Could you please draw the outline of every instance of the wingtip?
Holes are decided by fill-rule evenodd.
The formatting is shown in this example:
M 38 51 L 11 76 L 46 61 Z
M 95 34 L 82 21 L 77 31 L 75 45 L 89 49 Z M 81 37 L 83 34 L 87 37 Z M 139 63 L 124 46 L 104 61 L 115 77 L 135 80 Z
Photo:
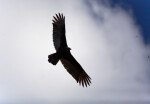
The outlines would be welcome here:
M 52 19 L 53 23 L 56 23 L 60 21 L 65 21 L 65 15 L 64 17 L 63 13 L 58 13 L 60 12 L 54 14 L 56 15 L 52 17 L 54 18 Z
M 76 82 L 80 84 L 78 85 L 81 85 L 83 88 L 85 86 L 86 87 L 90 86 L 91 82 L 91 78 L 88 76 L 83 76 L 85 77 L 80 77 L 78 81 Z

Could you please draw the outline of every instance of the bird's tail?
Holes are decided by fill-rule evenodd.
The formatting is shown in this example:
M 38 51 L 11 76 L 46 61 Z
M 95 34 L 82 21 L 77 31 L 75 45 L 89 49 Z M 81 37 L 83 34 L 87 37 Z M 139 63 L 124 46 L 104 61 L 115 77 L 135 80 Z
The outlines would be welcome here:
M 57 53 L 54 53 L 50 55 L 49 54 L 48 59 L 49 63 L 53 63 L 51 64 L 56 65 L 58 63 L 59 59 L 59 57 Z

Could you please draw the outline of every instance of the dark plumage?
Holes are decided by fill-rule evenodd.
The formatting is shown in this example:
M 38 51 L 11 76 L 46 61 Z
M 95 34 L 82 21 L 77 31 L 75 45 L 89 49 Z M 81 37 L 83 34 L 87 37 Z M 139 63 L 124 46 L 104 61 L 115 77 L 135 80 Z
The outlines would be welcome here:
M 69 73 L 71 74 L 73 78 L 77 81 L 78 84 L 78 81 L 81 86 L 81 83 L 83 87 L 89 85 L 90 87 L 91 79 L 84 70 L 81 66 L 72 55 L 70 51 L 71 50 L 68 46 L 66 41 L 65 30 L 65 18 L 62 13 L 61 15 L 59 12 L 59 14 L 55 14 L 57 15 L 52 17 L 55 18 L 51 21 L 53 21 L 52 25 L 53 23 L 53 38 L 54 46 L 56 50 L 56 53 L 54 53 L 48 56 L 48 61 L 54 65 L 56 65 L 58 63 L 59 59 L 63 65 L 68 72 Z

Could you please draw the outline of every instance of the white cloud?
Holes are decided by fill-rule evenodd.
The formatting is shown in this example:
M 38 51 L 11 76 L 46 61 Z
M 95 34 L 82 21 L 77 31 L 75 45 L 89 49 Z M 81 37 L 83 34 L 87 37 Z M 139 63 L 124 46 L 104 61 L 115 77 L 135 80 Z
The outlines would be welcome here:
M 144 45 L 140 34 L 139 28 L 135 23 L 134 19 L 131 13 L 124 10 L 118 7 L 111 8 L 107 2 L 107 5 L 101 3 L 89 2 L 91 7 L 87 6 L 84 2 L 64 0 L 66 1 L 12 1 L 14 2 L 6 1 L 1 1 L 0 5 L 1 11 L 0 38 L 1 55 L 0 63 L 1 61 L 0 70 L 0 102 L 63 102 L 79 102 L 83 103 L 88 101 L 93 102 L 106 101 L 144 101 L 148 100 L 149 93 L 148 72 L 150 65 L 147 59 L 149 48 Z M 62 11 L 66 17 L 66 29 L 68 45 L 72 48 L 72 53 L 92 79 L 92 85 L 87 88 L 83 88 L 77 84 L 75 80 L 69 75 L 60 63 L 56 66 L 51 65 L 47 61 L 48 54 L 55 52 L 52 40 L 52 28 L 51 21 L 54 14 Z

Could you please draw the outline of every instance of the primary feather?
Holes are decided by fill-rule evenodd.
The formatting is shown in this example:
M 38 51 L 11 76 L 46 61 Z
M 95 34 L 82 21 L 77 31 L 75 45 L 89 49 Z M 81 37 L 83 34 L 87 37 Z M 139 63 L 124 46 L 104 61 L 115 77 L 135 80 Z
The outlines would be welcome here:
M 91 79 L 81 66 L 72 55 L 66 41 L 65 30 L 65 18 L 62 13 L 61 15 L 59 12 L 59 14 L 55 14 L 57 15 L 52 17 L 55 18 L 51 21 L 53 21 L 52 25 L 53 23 L 53 38 L 54 46 L 56 50 L 56 53 L 49 55 L 49 59 L 48 61 L 54 65 L 56 65 L 59 60 L 60 60 L 64 67 L 67 71 L 68 73 L 72 75 L 72 76 L 77 82 L 78 83 L 84 87 L 85 85 L 87 88 L 88 84 L 90 87 Z

